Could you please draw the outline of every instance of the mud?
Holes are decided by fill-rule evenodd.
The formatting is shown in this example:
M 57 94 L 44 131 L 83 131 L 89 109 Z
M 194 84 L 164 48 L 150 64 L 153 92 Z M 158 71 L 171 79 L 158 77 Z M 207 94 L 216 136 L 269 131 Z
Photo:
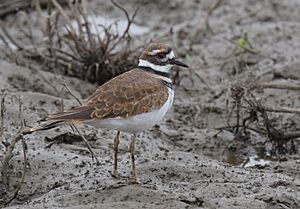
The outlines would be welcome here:
M 25 180 L 17 197 L 6 209 L 24 208 L 29 209 L 52 208 L 106 208 L 208 208 L 236 209 L 251 208 L 300 208 L 300 161 L 299 154 L 288 154 L 275 157 L 268 156 L 271 146 L 265 143 L 267 136 L 252 131 L 249 138 L 235 138 L 233 131 L 221 128 L 227 126 L 229 115 L 226 105 L 228 85 L 238 79 L 244 79 L 254 74 L 262 82 L 270 82 L 300 84 L 299 58 L 300 54 L 300 18 L 299 14 L 300 2 L 296 0 L 284 1 L 235 0 L 223 2 L 213 13 L 209 20 L 212 32 L 203 28 L 203 20 L 212 1 L 146 1 L 130 0 L 123 4 L 130 13 L 136 7 L 141 7 L 134 23 L 136 28 L 144 28 L 136 33 L 132 31 L 136 46 L 150 39 L 166 42 L 172 46 L 180 57 L 191 66 L 191 71 L 179 71 L 181 81 L 175 88 L 175 99 L 173 107 L 162 122 L 149 130 L 139 134 L 137 146 L 137 164 L 139 184 L 133 184 L 129 181 L 130 171 L 130 161 L 128 149 L 130 135 L 122 132 L 119 159 L 120 171 L 122 178 L 116 179 L 111 176 L 113 138 L 116 132 L 109 130 L 98 130 L 88 126 L 79 126 L 82 133 L 86 135 L 100 161 L 100 166 L 93 161 L 85 144 L 70 127 L 62 127 L 26 136 L 29 164 Z M 19 107 L 16 97 L 22 97 L 22 116 L 28 125 L 34 125 L 49 113 L 61 110 L 61 87 L 57 77 L 62 77 L 75 95 L 84 99 L 97 87 L 83 81 L 41 70 L 35 71 L 1 60 L 0 65 L 0 89 L 6 91 L 4 140 L 10 141 L 20 125 Z M 264 104 L 272 106 L 300 107 L 300 91 L 266 89 L 255 92 Z M 254 49 L 264 55 L 248 54 L 242 59 L 249 65 L 237 73 L 236 62 L 225 62 L 236 49 L 236 45 L 225 40 L 246 34 Z M 12 193 L 19 181 L 23 167 L 22 144 L 18 143 L 10 162 L 9 179 L 9 191 L 0 186 L 0 198 Z M 300 131 L 300 114 L 282 114 L 272 113 L 271 117 L 276 121 L 276 126 L 287 132 Z M 113 19 L 124 18 L 122 13 L 111 5 L 109 1 L 91 1 L 91 5 L 97 15 Z M 76 100 L 66 92 L 63 107 L 70 108 L 77 105 Z M 298 153 L 300 149 L 299 138 L 294 144 Z M 5 20 L 10 24 L 15 19 L 12 15 Z M 4 146 L 0 144 L 0 158 L 4 151 Z M 232 126 L 234 120 L 229 120 Z

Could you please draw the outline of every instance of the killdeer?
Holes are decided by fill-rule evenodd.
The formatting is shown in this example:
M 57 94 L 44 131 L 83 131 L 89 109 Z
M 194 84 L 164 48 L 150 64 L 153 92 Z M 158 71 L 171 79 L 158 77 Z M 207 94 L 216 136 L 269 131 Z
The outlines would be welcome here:
M 60 125 L 81 123 L 91 125 L 97 128 L 105 128 L 117 130 L 117 134 L 114 140 L 114 149 L 113 176 L 118 176 L 117 165 L 117 160 L 120 131 L 132 133 L 131 143 L 129 147 L 131 158 L 131 174 L 133 179 L 136 179 L 136 175 L 135 158 L 134 154 L 135 150 L 136 134 L 153 126 L 161 120 L 172 105 L 174 96 L 174 92 L 172 82 L 170 78 L 170 71 L 172 66 L 176 65 L 188 68 L 186 64 L 175 59 L 174 51 L 166 45 L 161 43 L 150 43 L 144 50 L 139 58 L 139 62 L 137 67 L 118 76 L 101 85 L 82 105 L 66 111 L 52 114 L 47 117 L 47 124 L 43 126 L 40 130 L 50 129 Z

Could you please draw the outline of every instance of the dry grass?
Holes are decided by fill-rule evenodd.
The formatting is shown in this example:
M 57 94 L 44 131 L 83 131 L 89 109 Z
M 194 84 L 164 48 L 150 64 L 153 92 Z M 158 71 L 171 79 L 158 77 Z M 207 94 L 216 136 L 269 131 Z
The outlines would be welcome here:
M 299 91 L 300 87 L 293 84 L 259 83 L 255 82 L 255 77 L 251 76 L 244 81 L 238 80 L 230 84 L 228 99 L 231 112 L 235 111 L 235 114 L 230 114 L 230 117 L 234 116 L 236 118 L 236 122 L 234 126 L 236 137 L 247 135 L 247 131 L 251 130 L 266 136 L 267 140 L 265 143 L 271 143 L 272 146 L 271 155 L 278 155 L 290 153 L 291 154 L 296 154 L 297 152 L 294 141 L 296 138 L 300 138 L 300 132 L 295 131 L 291 132 L 287 132 L 284 128 L 277 127 L 274 125 L 278 122 L 278 118 L 271 117 L 269 113 L 280 114 L 300 114 L 300 108 L 282 107 L 272 107 L 262 104 L 262 99 L 256 99 L 258 98 L 255 94 L 254 90 L 257 89 L 267 88 L 284 89 Z
M 127 26 L 124 32 L 121 34 L 112 30 L 116 23 L 108 26 L 98 25 L 94 22 L 94 17 L 88 9 L 86 1 L 74 1 L 74 3 L 69 3 L 68 8 L 64 8 L 55 0 L 48 0 L 47 8 L 47 12 L 43 11 L 36 0 L 35 5 L 38 22 L 38 31 L 33 31 L 33 27 L 34 21 L 27 14 L 23 13 L 25 22 L 23 27 L 20 29 L 30 46 L 19 43 L 14 36 L 10 34 L 6 28 L 5 24 L 1 22 L 2 35 L 1 37 L 4 43 L 10 48 L 9 42 L 18 50 L 10 50 L 11 56 L 15 58 L 16 63 L 22 65 L 29 67 L 39 66 L 37 68 L 60 74 L 76 77 L 94 83 L 102 84 L 113 77 L 122 73 L 136 65 L 137 56 L 136 49 L 131 49 L 132 41 L 129 33 L 129 29 L 136 14 L 137 10 L 131 15 L 119 4 L 112 0 L 111 3 L 123 12 L 127 20 Z M 39 40 L 34 34 L 41 32 L 42 36 Z M 91 29 L 96 27 L 96 32 Z

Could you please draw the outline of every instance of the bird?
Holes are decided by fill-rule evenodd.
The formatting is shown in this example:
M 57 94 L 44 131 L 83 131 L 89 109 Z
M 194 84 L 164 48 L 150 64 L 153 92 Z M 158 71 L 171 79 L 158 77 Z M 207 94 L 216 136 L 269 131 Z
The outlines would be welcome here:
M 61 125 L 86 124 L 99 128 L 105 128 L 118 131 L 117 132 L 113 145 L 114 150 L 112 176 L 116 177 L 119 176 L 118 171 L 118 146 L 120 142 L 120 132 L 126 132 L 132 134 L 129 147 L 131 162 L 131 179 L 137 179 L 137 174 L 135 162 L 135 146 L 137 134 L 152 127 L 161 121 L 172 105 L 174 97 L 173 83 L 171 79 L 171 70 L 173 66 L 180 66 L 185 68 L 189 68 L 189 66 L 175 58 L 175 53 L 168 45 L 161 43 L 150 43 L 144 49 L 139 58 L 137 67 L 113 78 L 100 86 L 80 105 L 71 109 L 61 112 L 49 114 L 46 120 L 46 124 L 42 125 L 38 130 L 47 130 Z

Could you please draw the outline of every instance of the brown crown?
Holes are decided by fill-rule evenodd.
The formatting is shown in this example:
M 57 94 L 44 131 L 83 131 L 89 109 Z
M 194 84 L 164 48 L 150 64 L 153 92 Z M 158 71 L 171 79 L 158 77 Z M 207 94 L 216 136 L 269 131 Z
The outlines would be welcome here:
M 165 53 L 165 54 L 169 53 L 172 49 L 168 46 L 164 44 L 160 43 L 150 43 L 144 50 L 141 55 L 140 58 L 141 59 L 146 60 L 154 64 L 159 65 L 163 65 L 166 63 L 162 63 L 158 58 L 156 55 L 160 53 Z

